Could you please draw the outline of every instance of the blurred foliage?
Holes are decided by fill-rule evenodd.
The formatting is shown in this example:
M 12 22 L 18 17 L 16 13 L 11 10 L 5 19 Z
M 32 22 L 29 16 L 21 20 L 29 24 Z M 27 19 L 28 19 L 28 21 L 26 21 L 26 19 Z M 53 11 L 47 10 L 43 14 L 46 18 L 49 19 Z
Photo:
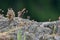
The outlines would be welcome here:
M 17 16 L 17 12 L 25 7 L 25 9 L 26 7 L 28 11 L 29 9 L 29 12 L 24 15 L 24 18 L 26 18 L 26 16 L 30 16 L 32 20 L 33 19 L 37 21 L 48 21 L 49 19 L 56 20 L 58 19 L 58 16 L 60 16 L 60 0 L 0 0 L 0 8 L 4 10 L 6 12 L 3 14 L 6 14 L 8 8 L 11 7 L 13 8 L 16 13 L 16 17 Z

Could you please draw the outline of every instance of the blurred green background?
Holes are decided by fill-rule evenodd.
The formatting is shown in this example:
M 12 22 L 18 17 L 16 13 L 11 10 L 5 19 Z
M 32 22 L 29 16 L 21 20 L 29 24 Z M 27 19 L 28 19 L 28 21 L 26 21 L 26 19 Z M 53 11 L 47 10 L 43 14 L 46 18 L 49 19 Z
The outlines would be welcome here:
M 26 7 L 28 11 L 29 9 L 29 12 L 23 16 L 26 18 L 26 16 L 30 16 L 32 20 L 33 19 L 37 21 L 48 21 L 48 19 L 57 20 L 58 18 L 59 15 L 60 17 L 60 0 L 0 0 L 0 8 L 4 10 L 5 11 L 4 14 L 6 15 L 7 10 L 9 7 L 14 8 L 12 9 L 16 12 L 16 16 L 17 16 L 17 12 L 25 7 L 25 9 Z

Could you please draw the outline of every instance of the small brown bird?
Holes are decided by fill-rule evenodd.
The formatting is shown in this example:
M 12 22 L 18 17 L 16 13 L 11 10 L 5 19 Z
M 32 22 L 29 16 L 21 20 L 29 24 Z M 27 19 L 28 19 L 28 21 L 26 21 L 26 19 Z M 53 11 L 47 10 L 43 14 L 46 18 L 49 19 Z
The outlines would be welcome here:
M 15 18 L 15 13 L 12 9 L 11 7 L 10 9 L 8 9 L 7 15 L 5 16 L 7 16 L 9 20 L 13 20 L 14 16 Z
M 22 10 L 18 12 L 18 17 L 22 17 L 22 16 L 25 12 L 26 8 L 23 8 Z

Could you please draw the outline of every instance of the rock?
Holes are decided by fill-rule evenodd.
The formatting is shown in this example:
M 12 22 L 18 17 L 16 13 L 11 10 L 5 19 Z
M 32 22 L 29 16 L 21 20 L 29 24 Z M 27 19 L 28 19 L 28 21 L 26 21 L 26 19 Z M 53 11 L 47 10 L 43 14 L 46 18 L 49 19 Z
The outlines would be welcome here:
M 22 32 L 21 31 L 22 35 L 21 33 L 22 37 L 22 40 L 25 40 L 23 39 L 24 37 L 24 33 L 26 36 L 26 40 L 45 40 L 46 37 L 46 40 L 56 40 L 54 39 L 58 40 L 59 38 L 60 37 L 56 37 L 54 38 L 53 36 L 49 36 L 52 31 L 53 26 L 55 22 L 42 22 L 32 21 L 28 19 L 26 19 L 15 17 L 13 21 L 11 21 L 10 25 L 9 22 L 7 19 L 8 18 L 4 18 L 0 20 L 0 32 L 6 32 L 10 30 L 8 29 L 11 29 L 16 28 L 21 26 L 21 28 L 20 28 Z M 15 39 L 13 40 L 17 40 L 17 34 L 19 30 L 20 29 L 16 30 L 8 34 L 9 35 L 10 35 Z M 47 35 L 46 36 L 46 34 L 47 34 Z

